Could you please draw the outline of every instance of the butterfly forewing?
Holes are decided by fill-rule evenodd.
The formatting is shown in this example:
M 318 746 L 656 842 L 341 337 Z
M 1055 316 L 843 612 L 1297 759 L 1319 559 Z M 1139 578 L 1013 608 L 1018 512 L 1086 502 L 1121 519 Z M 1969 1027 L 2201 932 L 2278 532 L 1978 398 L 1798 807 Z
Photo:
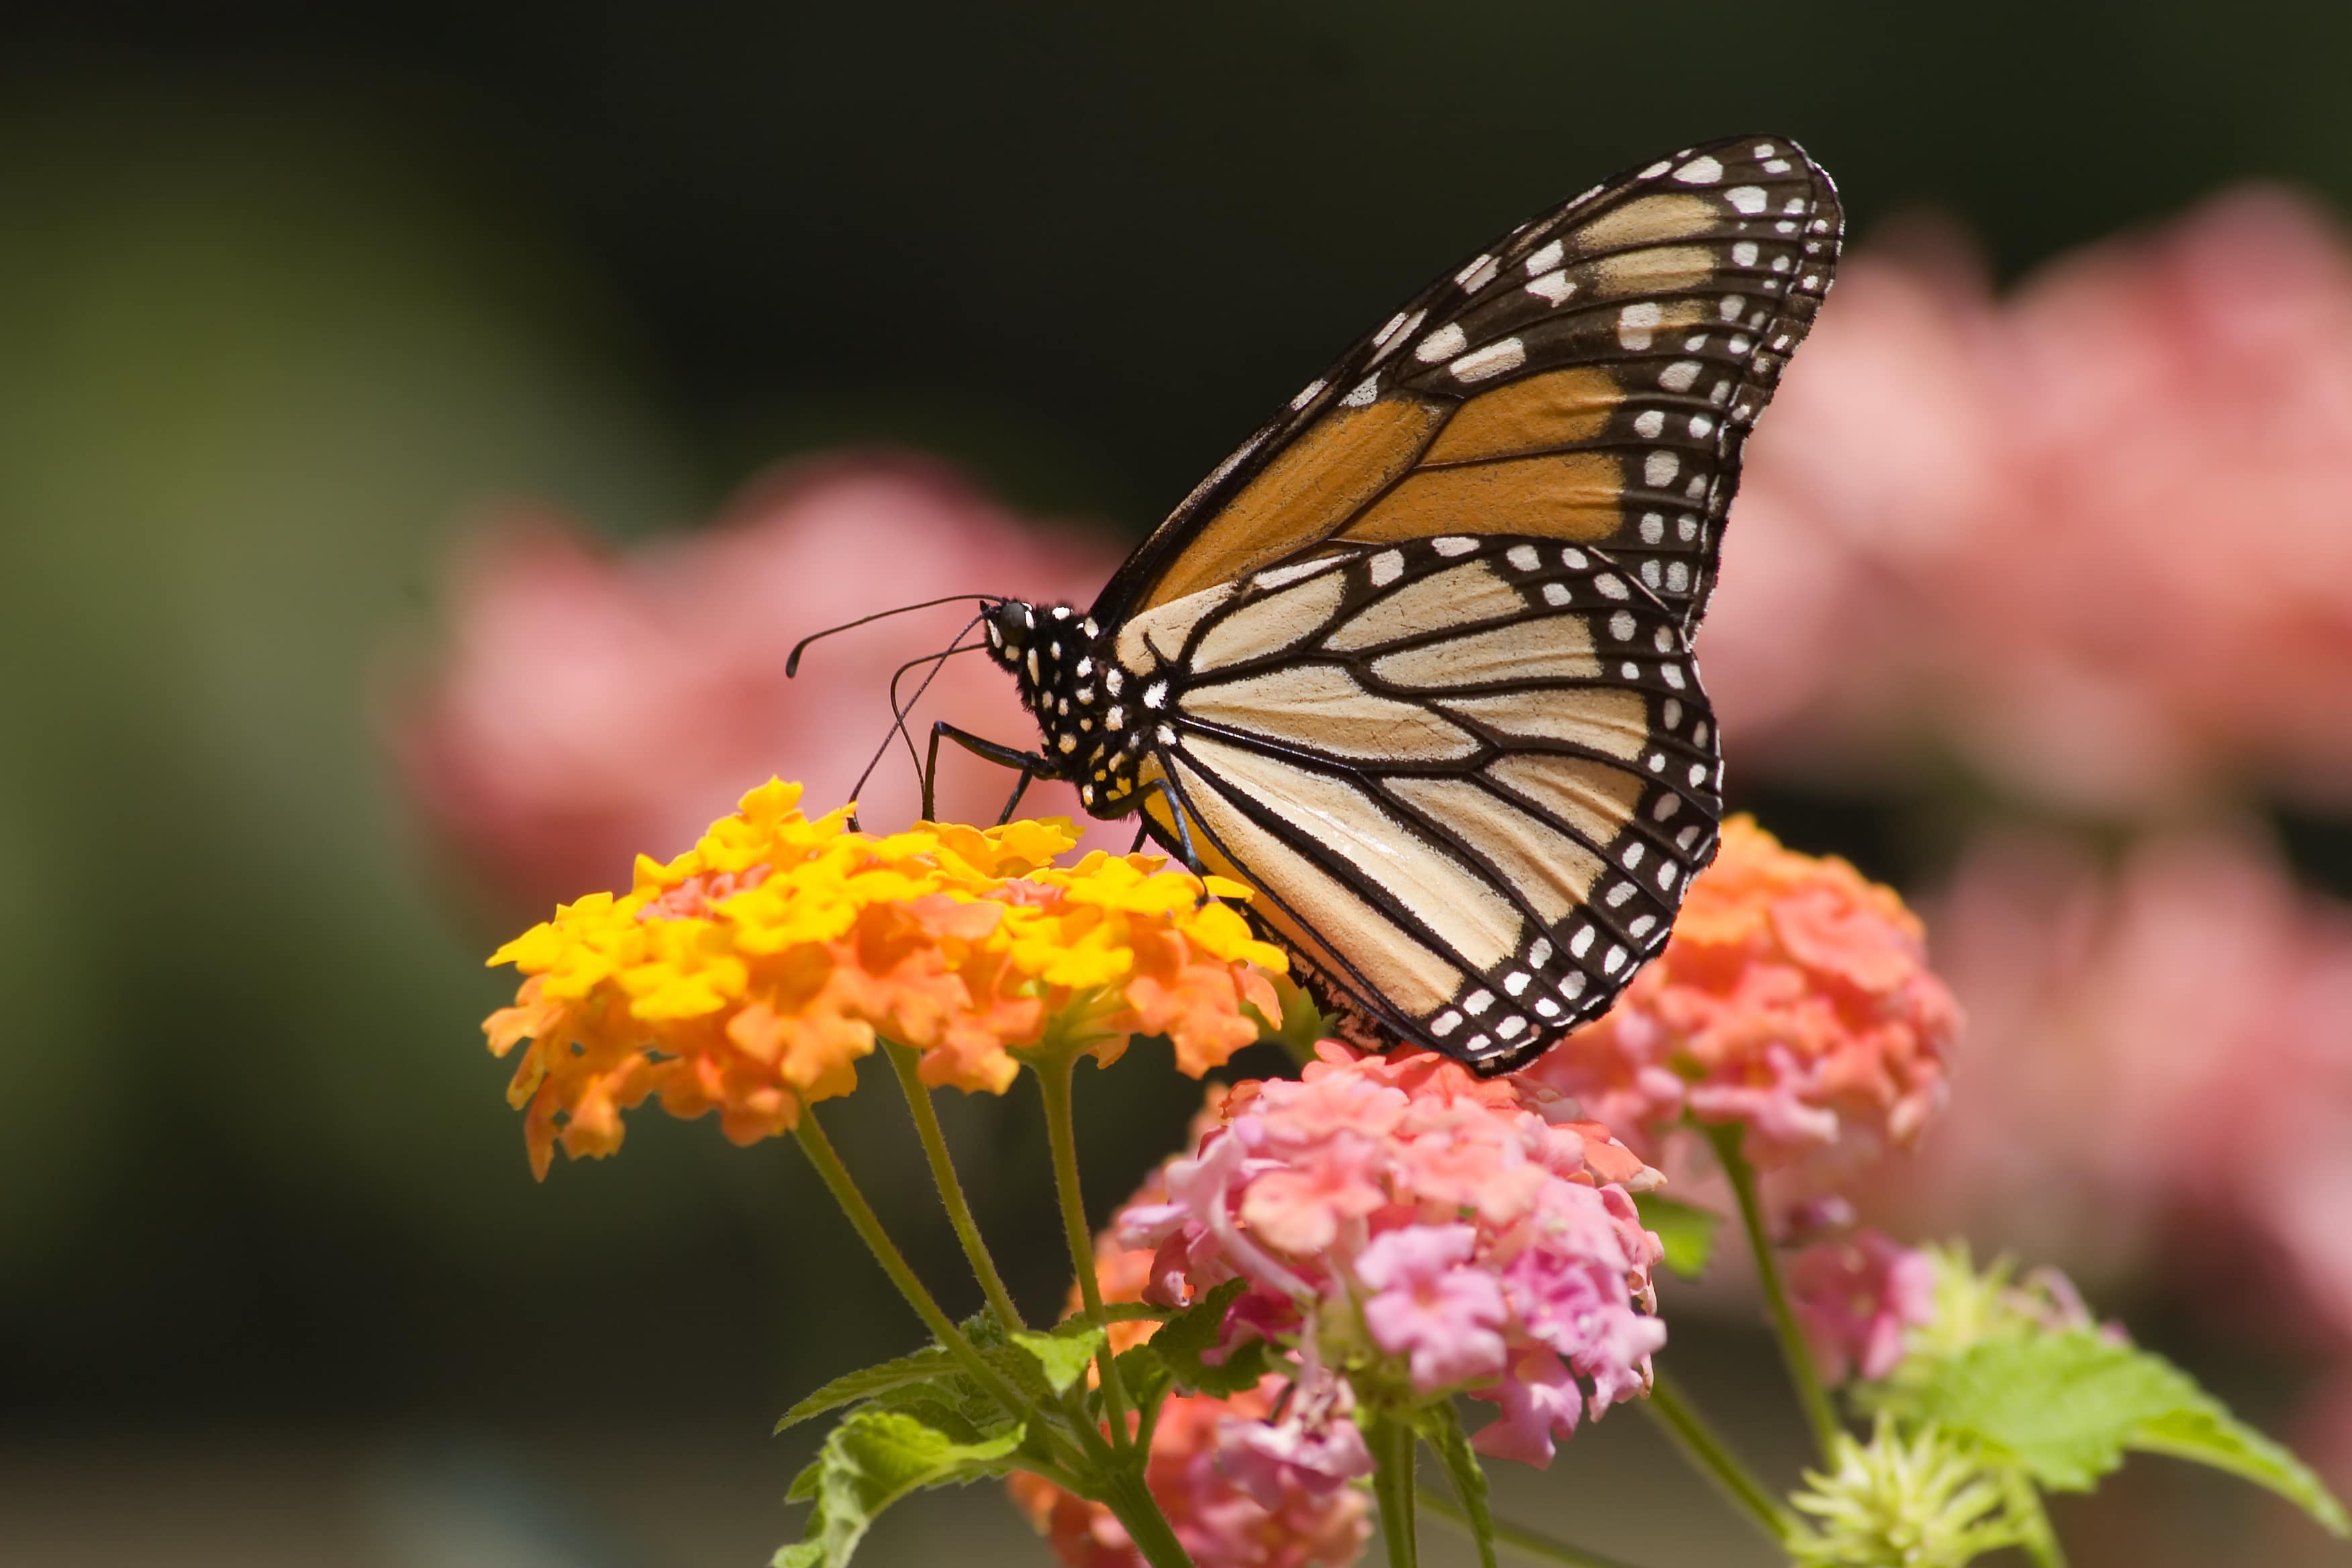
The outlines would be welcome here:
M 1843 222 L 1829 178 L 1787 139 L 1757 135 L 1697 146 L 1610 182 L 1506 237 L 1425 290 L 1308 387 L 1196 490 L 1116 576 L 1094 610 L 1108 624 L 1338 540 L 1390 542 L 1465 532 L 1509 531 L 1596 546 L 1608 552 L 1692 629 L 1710 587 L 1742 442 L 1829 288 Z
M 1255 919 L 1295 954 L 1312 989 L 1363 1045 L 1417 1041 L 1492 1074 L 1520 1065 L 1606 1006 L 1667 935 L 1689 879 L 1713 857 L 1721 808 L 1716 729 L 1688 650 L 1712 582 L 1743 441 L 1829 287 L 1842 227 L 1829 178 L 1786 139 L 1757 135 L 1696 146 L 1604 184 L 1470 258 L 1370 334 L 1198 487 L 1115 575 L 1090 614 L 1007 605 L 990 636 L 1047 736 L 1035 771 L 1072 779 L 1099 814 L 1143 810 L 1160 841 L 1256 889 Z
M 1139 618 L 1134 668 L 1158 670 L 1156 762 L 1205 862 L 1257 888 L 1259 916 L 1300 956 L 1324 1004 L 1496 1072 L 1521 1063 L 1604 1007 L 1643 958 L 1663 943 L 1688 879 L 1714 852 L 1719 775 L 1713 726 L 1675 613 L 1601 552 L 1546 538 L 1501 535 L 1341 547 L 1189 595 Z M 1169 804 L 1156 795 L 1148 809 L 1172 836 Z

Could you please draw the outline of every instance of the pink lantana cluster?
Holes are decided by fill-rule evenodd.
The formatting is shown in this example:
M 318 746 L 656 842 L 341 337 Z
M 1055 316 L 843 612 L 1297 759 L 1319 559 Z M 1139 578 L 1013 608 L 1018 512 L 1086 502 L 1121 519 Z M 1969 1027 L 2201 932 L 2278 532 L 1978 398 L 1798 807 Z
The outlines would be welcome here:
M 1226 1433 L 1236 1426 L 1265 1430 L 1285 1384 L 1273 1376 L 1228 1398 L 1180 1394 L 1168 1398 L 1154 1427 L 1145 1482 L 1197 1568 L 1342 1568 L 1359 1559 L 1370 1532 L 1367 1500 L 1360 1489 L 1320 1483 L 1309 1471 L 1248 1470 L 1230 1461 Z M 1013 1498 L 1066 1568 L 1143 1568 L 1145 1559 L 1107 1506 L 1078 1498 L 1038 1476 L 1020 1472 L 1009 1479 Z
M 1583 1111 L 1633 1139 L 1635 1148 L 1654 1158 L 1657 1139 L 1684 1118 L 1743 1125 L 1746 1157 L 1763 1167 L 1783 1164 L 1814 1151 L 1865 1155 L 1914 1140 L 1946 1102 L 1945 1058 L 1959 1029 L 1959 1012 L 1948 988 L 1927 967 L 1921 925 L 1892 889 L 1869 881 L 1845 861 L 1792 852 L 1744 816 L 1726 821 L 1717 859 L 1692 882 L 1668 947 L 1629 986 L 1612 1010 L 1540 1058 L 1520 1077 L 1577 1099 Z
M 1936 1268 L 1928 1253 L 1904 1246 L 1877 1231 L 1864 1230 L 1805 1248 L 1790 1265 L 1789 1280 L 1797 1312 L 1823 1377 L 1839 1384 L 1856 1374 L 1868 1381 L 1885 1378 L 1904 1354 L 1906 1331 L 1932 1322 L 1936 1310 Z
M 1147 1299 L 1177 1306 L 1235 1277 L 1248 1282 L 1224 1319 L 1227 1352 L 1255 1337 L 1271 1341 L 1295 1366 L 1294 1390 L 1279 1423 L 1228 1423 L 1224 1444 L 1232 1468 L 1264 1484 L 1311 1476 L 1330 1486 L 1372 1468 L 1352 1414 L 1365 1403 L 1411 1403 L 1460 1392 L 1499 1404 L 1503 1416 L 1476 1434 L 1480 1450 L 1543 1466 L 1581 1417 L 1647 1390 L 1652 1353 L 1664 1342 L 1650 1277 L 1661 1247 L 1641 1223 L 1630 1195 L 1660 1179 L 1601 1124 L 1566 1120 L 1567 1102 L 1531 1085 L 1477 1079 L 1455 1063 L 1421 1052 L 1369 1058 L 1327 1041 L 1301 1079 L 1237 1085 L 1192 1156 L 1170 1163 L 1160 1190 L 1127 1207 L 1114 1223 L 1122 1246 L 1156 1249 Z

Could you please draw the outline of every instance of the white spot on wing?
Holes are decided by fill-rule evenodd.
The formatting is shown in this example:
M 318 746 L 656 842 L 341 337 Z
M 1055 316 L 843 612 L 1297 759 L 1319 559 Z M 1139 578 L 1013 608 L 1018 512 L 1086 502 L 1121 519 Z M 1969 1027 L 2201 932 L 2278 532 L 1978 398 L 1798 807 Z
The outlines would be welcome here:
M 1565 253 L 1564 242 L 1555 239 L 1531 254 L 1524 264 L 1526 272 L 1532 277 L 1551 271 L 1562 264 Z
M 1701 363 L 1696 360 L 1682 360 L 1669 365 L 1660 375 L 1660 385 L 1665 389 L 1676 393 L 1685 393 L 1691 388 L 1702 368 Z
M 1664 428 L 1664 416 L 1661 410 L 1648 409 L 1638 415 L 1634 422 L 1634 429 L 1639 436 L 1644 438 L 1656 438 Z
M 1302 410 L 1322 392 L 1327 384 L 1325 381 L 1318 379 L 1311 383 L 1291 400 L 1290 406 L 1294 411 Z
M 1454 281 L 1466 291 L 1475 292 L 1492 280 L 1497 270 L 1497 261 L 1492 255 L 1481 255 L 1455 274 Z
M 1670 451 L 1658 450 L 1649 453 L 1644 460 L 1643 476 L 1646 483 L 1654 488 L 1662 487 L 1673 480 L 1680 468 L 1680 460 L 1677 455 Z
M 1255 585 L 1262 590 L 1277 588 L 1325 571 L 1342 563 L 1346 556 L 1328 556 L 1320 558 L 1267 569 L 1257 574 L 1254 579 Z
M 1449 367 L 1457 379 L 1466 383 L 1473 383 L 1507 373 L 1525 363 L 1526 356 L 1524 343 L 1517 337 L 1507 337 L 1455 359 Z
M 1426 311 L 1417 311 L 1407 317 L 1402 315 L 1391 320 L 1375 338 L 1375 352 L 1368 363 L 1376 364 L 1381 361 L 1417 329 L 1426 315 Z
M 1724 173 L 1722 164 L 1711 155 L 1703 155 L 1684 165 L 1674 175 L 1678 182 L 1695 184 L 1712 184 L 1720 180 Z
M 1395 550 L 1387 550 L 1373 557 L 1370 563 L 1370 581 L 1377 586 L 1383 586 L 1397 580 L 1402 574 L 1404 563 L 1402 553 Z
M 1759 187 L 1752 185 L 1743 185 L 1724 192 L 1725 199 L 1738 212 L 1747 216 L 1757 216 L 1763 212 L 1767 204 L 1766 193 Z
M 1646 300 L 1625 305 L 1619 313 L 1618 336 L 1621 345 L 1628 351 L 1637 352 L 1647 349 L 1651 344 L 1654 329 L 1659 325 L 1662 318 L 1661 306 L 1654 300 Z
M 1526 291 L 1543 299 L 1555 306 L 1566 300 L 1573 291 L 1575 286 L 1564 271 L 1552 271 L 1536 278 L 1526 285 Z
M 1349 407 L 1360 407 L 1368 405 L 1377 399 L 1378 392 L 1378 375 L 1367 377 L 1341 399 L 1342 405 Z
M 1449 323 L 1428 335 L 1414 350 L 1415 358 L 1424 363 L 1433 363 L 1449 358 L 1461 353 L 1466 345 L 1465 333 L 1458 323 Z
M 1454 557 L 1474 552 L 1477 547 L 1477 540 L 1465 536 L 1444 536 L 1431 541 L 1432 548 L 1442 556 Z

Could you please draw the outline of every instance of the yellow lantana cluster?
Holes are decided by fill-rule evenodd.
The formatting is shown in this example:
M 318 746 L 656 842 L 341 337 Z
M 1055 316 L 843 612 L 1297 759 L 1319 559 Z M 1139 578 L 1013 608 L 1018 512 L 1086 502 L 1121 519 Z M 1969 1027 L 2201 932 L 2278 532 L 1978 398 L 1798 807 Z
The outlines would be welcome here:
M 1052 864 L 1076 843 L 1066 820 L 1022 821 L 993 828 L 924 823 L 887 837 L 850 830 L 846 807 L 812 821 L 799 810 L 800 786 L 773 780 L 749 794 L 689 851 L 666 865 L 641 857 L 628 894 L 591 894 L 499 949 L 489 963 L 514 964 L 526 975 L 515 1003 L 485 1022 L 491 1051 L 501 1057 L 528 1040 L 508 1095 L 525 1118 L 533 1169 L 543 1177 L 558 1142 L 574 1158 L 609 1154 L 623 1140 L 621 1112 L 656 1094 L 670 1113 L 691 1118 L 716 1108 L 727 1136 L 743 1144 L 792 1129 L 803 1105 L 848 1092 L 878 1036 L 920 1050 L 925 1082 L 1003 1093 L 1019 1071 L 1012 1052 L 1056 1040 L 1084 1045 L 1108 1062 L 1135 1033 L 1169 1035 L 1182 1069 L 1198 1077 L 1259 1037 L 1244 1004 L 1278 1025 L 1281 1006 L 1265 972 L 1286 967 L 1281 952 L 1255 939 L 1234 908 L 1202 899 L 1246 900 L 1248 889 L 1171 868 L 1158 856 L 1091 854 L 1070 868 Z

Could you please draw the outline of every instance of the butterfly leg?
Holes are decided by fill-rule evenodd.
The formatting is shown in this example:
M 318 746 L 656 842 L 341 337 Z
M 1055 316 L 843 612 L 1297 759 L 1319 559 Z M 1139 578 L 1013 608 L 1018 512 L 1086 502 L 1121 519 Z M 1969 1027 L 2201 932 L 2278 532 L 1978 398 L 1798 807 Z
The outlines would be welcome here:
M 942 721 L 933 724 L 922 781 L 922 814 L 925 820 L 935 820 L 935 785 L 940 741 L 945 737 L 986 760 L 1017 771 L 1021 776 L 1000 823 L 1008 820 L 1031 779 L 1051 771 L 1047 760 L 1040 754 L 1024 752 L 971 734 Z
M 1193 845 L 1186 815 L 1164 781 L 1156 779 L 1144 785 L 1137 799 L 1139 809 L 1142 796 L 1156 790 L 1168 805 L 1178 840 L 1179 858 L 1188 869 L 1204 880 L 1209 874 L 1203 866 Z M 1136 847 L 1139 850 L 1148 835 L 1150 819 L 1145 812 L 1141 816 L 1146 826 L 1139 831 Z M 1210 896 L 1204 890 L 1195 907 L 1209 901 Z

